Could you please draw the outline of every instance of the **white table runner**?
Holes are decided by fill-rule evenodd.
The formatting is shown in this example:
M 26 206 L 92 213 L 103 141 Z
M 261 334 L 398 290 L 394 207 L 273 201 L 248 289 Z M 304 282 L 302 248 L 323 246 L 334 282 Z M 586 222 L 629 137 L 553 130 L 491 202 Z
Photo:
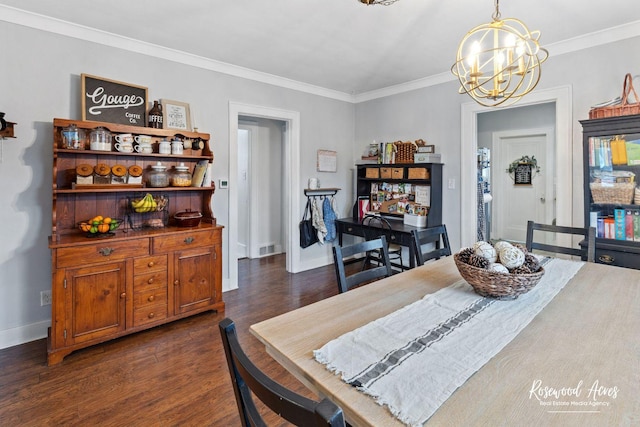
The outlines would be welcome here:
M 314 353 L 315 359 L 340 376 L 343 380 L 376 399 L 378 403 L 386 406 L 403 423 L 413 426 L 422 426 L 454 391 L 513 339 L 553 298 L 585 263 L 558 259 L 552 259 L 545 263 L 545 274 L 536 287 L 516 300 L 502 301 L 481 297 L 462 279 L 452 285 L 388 315 L 332 340 Z

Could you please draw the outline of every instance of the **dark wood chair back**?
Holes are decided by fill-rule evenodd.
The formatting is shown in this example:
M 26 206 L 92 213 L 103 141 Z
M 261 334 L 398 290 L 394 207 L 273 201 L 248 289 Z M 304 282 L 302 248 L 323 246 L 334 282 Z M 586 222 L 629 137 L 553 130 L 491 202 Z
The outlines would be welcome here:
M 566 254 L 580 257 L 589 262 L 595 262 L 595 227 L 590 227 L 584 228 L 552 225 L 536 223 L 532 221 L 528 221 L 527 226 L 526 247 L 528 251 L 538 250 L 546 252 Z M 578 235 L 584 237 L 587 248 L 567 247 L 547 244 L 534 241 L 534 231 Z M 540 234 L 536 232 L 536 237 Z
M 416 264 L 419 266 L 432 259 L 438 259 L 441 257 L 452 255 L 451 249 L 445 224 L 437 226 L 412 231 L 412 242 L 414 246 L 414 251 L 416 255 Z M 434 248 L 426 252 L 423 252 L 422 246 L 430 243 L 434 244 Z
M 273 411 L 289 422 L 297 426 L 319 426 L 344 427 L 345 423 L 342 409 L 326 398 L 318 402 L 300 395 L 284 387 L 267 376 L 252 363 L 239 344 L 234 322 L 230 318 L 226 318 L 219 323 L 220 332 L 241 420 L 243 427 L 256 426 L 267 427 L 254 403 L 252 393 Z
M 352 245 L 343 247 L 337 245 L 333 246 L 334 266 L 335 266 L 339 293 L 345 292 L 358 285 L 385 277 L 391 276 L 392 272 L 388 249 L 385 236 L 381 236 L 373 240 L 369 240 Z M 348 276 L 346 275 L 345 266 L 345 259 L 354 255 L 371 252 L 372 251 L 378 251 L 381 255 L 381 264 L 376 267 L 363 270 Z
M 395 236 L 392 232 L 392 227 L 389 221 L 381 215 L 373 214 L 366 214 L 361 222 L 364 227 L 364 236 L 366 240 L 372 240 L 382 236 Z M 402 258 L 402 246 L 394 243 L 387 239 L 387 246 L 389 254 L 389 257 L 392 261 L 392 266 L 396 266 L 403 270 L 409 269 L 404 266 Z M 377 261 L 379 265 L 382 264 L 382 257 L 380 251 L 368 251 L 365 264 L 371 260 Z M 398 264 L 393 264 L 393 260 L 397 260 Z

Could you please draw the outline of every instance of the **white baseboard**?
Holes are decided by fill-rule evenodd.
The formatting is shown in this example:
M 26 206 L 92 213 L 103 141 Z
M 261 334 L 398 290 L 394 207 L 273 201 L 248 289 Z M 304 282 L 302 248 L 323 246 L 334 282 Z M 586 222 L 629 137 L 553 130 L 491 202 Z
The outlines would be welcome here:
M 47 330 L 51 323 L 49 320 L 1 331 L 0 332 L 0 349 L 11 347 L 47 337 Z

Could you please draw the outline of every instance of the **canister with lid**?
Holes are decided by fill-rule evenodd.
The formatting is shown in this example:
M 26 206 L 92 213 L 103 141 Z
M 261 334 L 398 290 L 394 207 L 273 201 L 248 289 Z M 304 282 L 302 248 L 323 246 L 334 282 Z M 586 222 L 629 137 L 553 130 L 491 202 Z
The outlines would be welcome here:
M 180 164 L 175 166 L 174 170 L 171 176 L 171 185 L 178 187 L 186 187 L 191 186 L 192 178 L 188 165 L 187 167 L 182 161 Z
M 102 163 L 98 163 L 94 168 L 94 184 L 98 184 L 102 185 L 106 184 L 110 184 L 110 180 L 111 168 L 107 165 Z
M 156 165 L 152 165 L 151 168 L 152 169 L 147 175 L 147 182 L 150 187 L 165 187 L 169 186 L 169 175 L 166 170 L 166 166 L 164 166 L 161 162 L 157 162 Z
M 75 124 L 71 124 L 70 126 L 63 128 L 61 132 L 62 136 L 62 139 L 60 148 L 69 149 L 84 149 L 84 136 L 85 134 L 83 129 L 79 129 Z

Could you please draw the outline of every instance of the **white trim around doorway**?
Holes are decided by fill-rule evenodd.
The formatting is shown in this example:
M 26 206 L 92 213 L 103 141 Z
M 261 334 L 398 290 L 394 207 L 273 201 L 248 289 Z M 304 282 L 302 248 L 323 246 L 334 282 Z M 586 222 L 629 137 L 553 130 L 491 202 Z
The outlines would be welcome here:
M 229 222 L 228 226 L 229 250 L 228 258 L 229 274 L 228 290 L 238 288 L 238 257 L 236 248 L 238 237 L 238 224 L 235 219 L 238 215 L 238 196 L 236 183 L 238 171 L 238 121 L 240 116 L 257 117 L 283 121 L 287 124 L 283 137 L 285 158 L 284 163 L 284 192 L 283 196 L 285 221 L 285 236 L 286 270 L 290 272 L 298 272 L 300 262 L 300 247 L 291 240 L 297 237 L 294 218 L 298 216 L 298 207 L 300 203 L 300 169 L 299 165 L 300 153 L 300 112 L 290 111 L 274 108 L 234 102 L 229 102 Z
M 557 223 L 563 225 L 572 225 L 572 190 L 573 180 L 572 173 L 573 169 L 572 160 L 572 95 L 570 85 L 556 88 L 534 91 L 514 107 L 554 102 L 556 106 L 556 176 L 557 183 L 556 204 Z M 476 240 L 477 188 L 477 115 L 482 112 L 495 111 L 495 108 L 485 107 L 475 103 L 466 103 L 461 106 L 461 198 L 460 202 L 461 210 L 460 239 L 461 247 L 470 247 Z M 571 243 L 562 241 L 566 236 L 558 236 L 558 244 L 565 245 Z

